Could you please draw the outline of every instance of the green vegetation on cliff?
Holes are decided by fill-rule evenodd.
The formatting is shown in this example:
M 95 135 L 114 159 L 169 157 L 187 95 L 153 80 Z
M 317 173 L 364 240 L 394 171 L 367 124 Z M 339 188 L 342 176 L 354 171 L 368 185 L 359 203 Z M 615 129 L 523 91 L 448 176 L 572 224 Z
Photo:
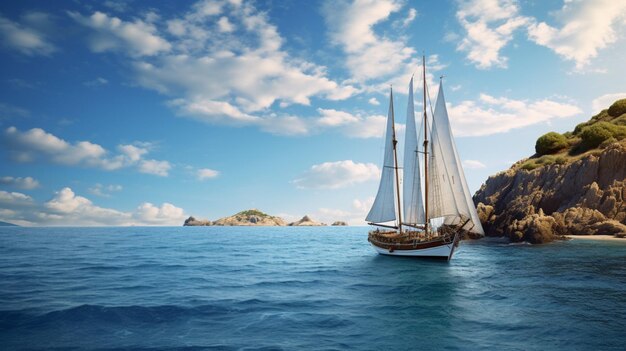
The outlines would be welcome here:
M 573 162 L 589 154 L 599 154 L 603 149 L 616 142 L 626 139 L 626 99 L 622 99 L 615 102 L 607 109 L 592 117 L 589 121 L 578 124 L 573 131 L 562 134 L 554 132 L 547 133 L 538 138 L 535 145 L 536 154 L 525 160 L 516 163 L 513 167 L 529 170 L 552 164 L 565 164 Z

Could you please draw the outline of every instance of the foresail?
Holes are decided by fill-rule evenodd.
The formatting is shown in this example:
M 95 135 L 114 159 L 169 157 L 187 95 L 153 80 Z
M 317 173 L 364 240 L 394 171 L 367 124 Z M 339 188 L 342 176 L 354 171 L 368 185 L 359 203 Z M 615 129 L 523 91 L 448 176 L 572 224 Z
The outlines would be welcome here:
M 436 210 L 440 213 L 433 213 L 430 217 L 458 216 L 454 219 L 450 218 L 456 225 L 461 218 L 469 221 L 464 228 L 478 234 L 484 234 L 475 207 L 471 198 L 460 160 L 452 134 L 445 102 L 442 84 L 440 86 L 433 118 L 432 136 L 433 146 L 433 165 L 436 169 L 433 175 L 433 181 L 439 185 L 436 190 L 440 192 L 441 201 L 440 207 Z
M 380 183 L 376 197 L 372 206 L 365 220 L 373 223 L 381 223 L 396 220 L 394 188 L 394 179 L 393 130 L 393 121 L 392 117 L 393 109 L 393 96 L 390 94 L 390 103 L 385 138 L 384 158 Z
M 403 167 L 403 194 L 404 222 L 410 224 L 423 224 L 425 221 L 424 207 L 422 195 L 419 158 L 418 149 L 418 142 L 415 118 L 413 91 L 413 78 L 411 78 L 408 96 L 407 114 L 405 130 L 404 160 Z

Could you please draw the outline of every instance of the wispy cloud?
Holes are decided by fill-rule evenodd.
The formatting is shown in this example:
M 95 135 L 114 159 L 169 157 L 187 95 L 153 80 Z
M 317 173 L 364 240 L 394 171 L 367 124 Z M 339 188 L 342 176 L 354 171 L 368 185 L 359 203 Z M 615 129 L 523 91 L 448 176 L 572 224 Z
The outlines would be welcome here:
M 335 189 L 344 187 L 355 184 L 377 179 L 380 175 L 380 169 L 375 165 L 371 163 L 358 163 L 351 160 L 343 160 L 345 161 L 327 162 L 320 164 L 314 165 L 299 178 L 292 181 L 298 188 L 331 189 Z
M 619 33 L 626 27 L 626 2 L 611 0 L 583 0 L 579 1 L 565 1 L 563 7 L 553 14 L 560 24 L 560 28 L 549 25 L 545 22 L 533 23 L 529 28 L 529 38 L 538 44 L 549 48 L 564 59 L 574 61 L 577 69 L 580 70 L 589 64 L 590 60 L 597 56 L 599 51 L 616 42 L 619 37 Z
M 170 167 L 170 162 L 144 159 L 144 155 L 149 152 L 149 144 L 143 143 L 136 145 L 118 145 L 118 154 L 113 154 L 100 145 L 87 141 L 68 142 L 39 128 L 34 128 L 23 132 L 14 127 L 10 127 L 5 130 L 4 136 L 7 143 L 7 150 L 14 160 L 21 162 L 31 162 L 37 159 L 43 159 L 50 162 L 65 165 L 72 165 L 100 168 L 106 170 L 114 170 L 131 166 L 137 166 L 140 172 L 154 174 L 167 177 Z
M 50 15 L 39 12 L 30 12 L 23 15 L 20 22 L 16 22 L 2 16 L 0 16 L 0 36 L 5 47 L 11 49 L 28 56 L 35 56 L 37 55 L 48 56 L 57 51 L 56 46 L 51 43 L 44 30 L 43 26 L 50 22 Z
M 466 52 L 468 59 L 481 69 L 487 69 L 493 67 L 507 67 L 507 57 L 501 55 L 500 51 L 513 39 L 513 32 L 529 23 L 529 18 L 519 15 L 519 7 L 514 0 L 460 0 L 456 17 L 465 31 L 465 35 L 458 44 L 457 50 Z
M 94 186 L 89 188 L 88 190 L 91 194 L 102 197 L 111 197 L 112 193 L 121 191 L 124 188 L 120 185 L 114 184 L 109 185 L 105 185 L 98 183 L 97 182 Z
M 603 95 L 598 97 L 592 101 L 592 113 L 597 113 L 605 109 L 609 108 L 611 104 L 620 99 L 626 99 L 626 92 L 621 92 L 619 93 L 612 93 Z
M 482 136 L 506 132 L 511 130 L 549 121 L 555 119 L 573 117 L 583 112 L 578 106 L 566 101 L 562 102 L 546 99 L 532 101 L 526 100 L 517 100 L 504 97 L 495 97 L 483 93 L 477 101 L 467 100 L 457 105 L 449 105 L 448 109 L 453 130 L 455 136 Z
M 477 160 L 464 160 L 462 163 L 464 168 L 469 169 L 479 169 L 486 168 L 486 165 L 483 163 Z
M 40 186 L 40 184 L 37 180 L 32 177 L 19 177 L 5 176 L 0 178 L 0 185 L 3 185 L 16 188 L 27 190 L 31 190 L 36 188 Z
M 374 25 L 388 20 L 389 16 L 402 8 L 402 2 L 393 0 L 374 1 L 368 0 L 357 0 L 353 1 L 327 1 L 322 10 L 329 28 L 329 34 L 332 41 L 343 49 L 346 55 L 346 68 L 350 71 L 353 78 L 362 83 L 368 80 L 391 77 L 401 72 L 409 71 L 418 66 L 415 57 L 415 50 L 408 46 L 404 38 L 392 38 L 379 35 L 374 30 Z M 409 10 L 408 24 L 414 19 L 417 12 L 413 12 L 413 19 Z
M 100 52 L 121 50 L 133 56 L 149 56 L 168 51 L 171 49 L 171 44 L 157 33 L 157 27 L 147 19 L 136 19 L 132 22 L 124 21 L 119 18 L 110 16 L 104 13 L 97 11 L 90 16 L 84 16 L 77 12 L 69 12 L 68 15 L 79 23 L 93 30 L 89 43 L 91 49 L 95 52 Z
M 206 168 L 202 168 L 202 169 L 197 170 L 196 175 L 199 180 L 203 180 L 215 178 L 219 175 L 220 172 L 215 170 Z

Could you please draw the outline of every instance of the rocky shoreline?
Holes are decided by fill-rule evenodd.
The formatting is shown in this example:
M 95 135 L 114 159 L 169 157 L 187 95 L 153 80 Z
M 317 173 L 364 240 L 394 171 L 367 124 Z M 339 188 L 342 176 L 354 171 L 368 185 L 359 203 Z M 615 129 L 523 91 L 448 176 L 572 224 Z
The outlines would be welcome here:
M 525 241 L 532 243 L 545 243 L 569 235 L 620 235 L 626 233 L 626 142 L 617 142 L 610 145 L 602 152 L 589 154 L 570 164 L 554 164 L 530 170 L 515 167 L 490 177 L 473 198 L 487 236 L 507 236 L 512 242 Z

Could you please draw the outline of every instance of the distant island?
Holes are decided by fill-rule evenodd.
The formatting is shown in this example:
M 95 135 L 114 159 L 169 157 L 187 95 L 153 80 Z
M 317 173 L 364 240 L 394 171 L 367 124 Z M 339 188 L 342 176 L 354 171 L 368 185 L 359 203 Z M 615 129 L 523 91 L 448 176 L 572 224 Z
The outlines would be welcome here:
M 18 225 L 7 222 L 0 221 L 0 226 L 4 226 L 17 227 Z
M 514 164 L 511 168 L 490 177 L 475 194 L 473 198 L 487 236 L 507 236 L 512 242 L 524 241 L 535 243 L 549 242 L 567 235 L 594 235 L 604 234 L 626 237 L 626 99 L 616 101 L 607 109 L 594 116 L 588 121 L 577 125 L 574 131 L 562 134 L 551 132 L 538 138 L 535 147 L 536 154 Z
M 326 226 L 326 224 L 313 220 L 307 215 L 303 216 L 300 220 L 294 222 L 288 223 L 283 219 L 281 217 L 269 215 L 257 209 L 252 209 L 248 210 L 242 211 L 231 216 L 212 221 L 204 219 L 196 219 L 195 217 L 191 216 L 185 220 L 183 226 Z M 331 225 L 338 226 L 347 225 L 347 223 L 342 221 L 336 221 Z

